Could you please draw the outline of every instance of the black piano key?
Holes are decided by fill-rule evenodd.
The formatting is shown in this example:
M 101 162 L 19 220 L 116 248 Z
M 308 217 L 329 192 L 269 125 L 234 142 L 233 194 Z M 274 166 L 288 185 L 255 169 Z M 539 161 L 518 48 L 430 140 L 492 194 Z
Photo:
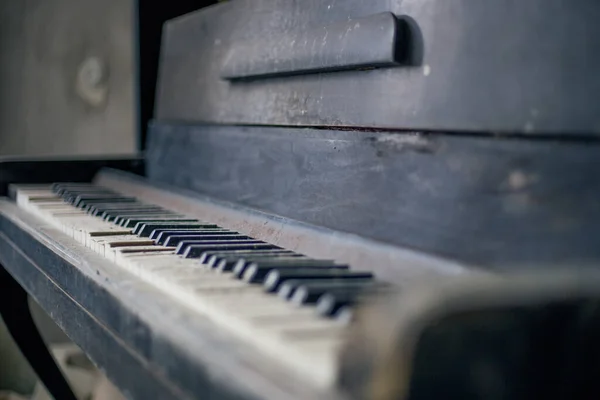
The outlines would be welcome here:
M 270 244 L 264 243 L 257 244 L 230 244 L 208 245 L 199 245 L 189 246 L 186 251 L 182 256 L 185 258 L 200 258 L 202 254 L 207 251 L 230 250 L 257 249 L 261 249 L 278 248 L 275 246 Z
M 73 193 L 66 196 L 66 201 L 71 203 L 77 206 L 85 202 L 105 203 L 109 203 L 118 201 L 123 202 L 138 201 L 134 197 L 111 193 Z
M 175 222 L 171 221 L 145 221 L 139 222 L 132 228 L 132 233 L 140 236 L 149 237 L 154 229 L 167 228 L 172 228 L 170 229 L 179 228 L 201 228 L 204 226 L 202 222 L 198 221 L 194 221 L 184 222 L 179 221 Z
M 343 309 L 350 309 L 358 303 L 362 301 L 367 297 L 371 295 L 392 289 L 394 286 L 389 283 L 378 281 L 372 281 L 370 285 L 366 285 L 362 290 L 335 290 L 324 293 L 317 301 L 316 305 L 317 313 L 323 316 L 335 316 Z
M 88 183 L 78 183 L 58 182 L 52 184 L 51 189 L 54 192 L 58 194 L 70 189 L 78 189 L 82 190 L 86 189 L 93 190 L 108 190 L 108 189 Z
M 103 191 L 64 191 L 60 196 L 63 200 L 73 202 L 77 199 L 78 196 L 100 197 L 109 198 L 122 197 L 124 196 L 115 192 Z
M 85 188 L 100 189 L 109 190 L 101 186 L 99 186 L 94 184 L 90 182 L 54 182 L 51 187 L 54 191 L 57 188 Z
M 156 209 L 132 209 L 132 210 L 113 212 L 105 211 L 95 212 L 95 215 L 101 218 L 106 221 L 110 221 L 118 225 L 117 221 L 134 217 L 145 216 L 169 215 L 176 216 L 183 216 L 180 214 L 172 213 L 168 213 L 164 210 Z
M 74 187 L 70 188 L 66 187 L 62 187 L 54 191 L 58 196 L 62 196 L 75 194 L 88 193 L 111 193 L 116 194 L 116 192 L 104 188 L 92 187 L 84 187 L 76 188 Z
M 284 260 L 291 259 L 299 260 L 300 259 L 309 259 L 308 257 L 286 250 L 275 249 L 271 251 L 268 250 L 264 251 L 254 251 L 243 254 L 239 254 L 234 256 L 227 256 L 223 257 L 213 256 L 207 263 L 209 267 L 220 273 L 228 272 L 232 272 L 242 257 L 246 264 L 256 261 L 270 259 Z
M 264 261 L 260 264 L 270 266 L 274 264 L 269 264 L 270 261 L 274 261 L 272 257 L 265 257 L 264 260 L 256 260 L 252 258 L 240 257 L 235 263 L 231 270 L 236 278 L 242 279 L 244 274 L 249 266 L 251 264 L 258 261 Z M 279 260 L 282 262 L 288 262 L 291 258 L 293 262 L 295 257 L 288 257 L 284 255 L 280 258 L 275 259 L 276 264 Z M 314 260 L 307 257 L 301 259 Z M 335 263 L 332 261 L 328 260 L 331 265 Z
M 149 215 L 145 216 L 131 217 L 120 221 L 122 222 L 118 225 L 129 228 L 134 228 L 141 224 L 151 224 L 158 223 L 156 224 L 164 223 L 162 224 L 171 223 L 197 223 L 199 224 L 203 222 L 198 220 L 197 219 L 185 216 L 181 217 L 176 215 Z
M 132 228 L 141 223 L 169 222 L 201 222 L 194 218 L 191 218 L 177 214 L 152 214 L 148 215 L 142 215 L 134 216 L 122 217 L 118 219 L 119 222 L 115 221 L 114 224 L 127 228 Z
M 230 241 L 253 240 L 250 237 L 242 235 L 219 235 L 214 233 L 210 235 L 179 236 L 169 236 L 165 242 L 165 246 L 169 246 L 173 247 L 177 246 L 182 242 L 190 242 L 196 244 L 202 244 L 208 242 Z
M 90 213 L 102 211 L 107 211 L 123 209 L 144 209 L 157 206 L 150 205 L 137 201 L 131 202 L 128 201 L 124 202 L 114 202 L 92 203 L 88 204 L 80 208 Z
M 291 269 L 272 270 L 267 276 L 264 281 L 265 291 L 270 292 L 274 292 L 278 290 L 282 283 L 290 279 L 297 280 L 319 280 L 335 282 L 339 281 L 343 283 L 348 281 L 363 280 L 367 281 L 373 279 L 373 273 L 366 271 L 336 270 L 338 269 L 324 269 L 320 270 L 312 269 L 308 270 L 302 269 L 295 270 Z
M 147 212 L 143 211 L 137 212 L 133 211 L 129 213 L 126 212 L 117 214 L 111 213 L 110 211 L 106 212 L 106 215 L 110 215 L 114 218 L 111 219 L 113 223 L 120 226 L 124 226 L 129 219 L 135 219 L 133 218 L 141 219 L 143 218 L 148 220 L 152 218 L 161 218 L 167 215 L 172 215 L 174 216 L 178 214 L 171 214 L 167 212 L 158 210 L 156 211 L 151 211 Z
M 351 323 L 354 317 L 354 308 L 350 306 L 345 306 L 347 307 L 342 307 L 335 313 L 333 317 L 338 321 L 343 324 L 347 325 Z
M 127 203 L 134 204 L 137 202 L 128 200 L 125 198 L 114 198 L 113 197 L 114 201 L 110 200 L 106 203 L 105 200 L 83 200 L 76 204 L 73 202 L 71 204 L 77 207 L 81 210 L 88 212 L 93 207 L 97 205 L 112 203 L 117 204 L 125 204 Z
M 176 214 L 157 208 L 152 208 L 138 206 L 134 208 L 130 208 L 126 209 L 122 208 L 112 210 L 108 210 L 103 207 L 102 208 L 94 207 L 89 207 L 87 210 L 88 213 L 102 218 L 107 219 L 113 220 L 118 217 L 125 216 L 152 215 L 163 214 Z M 111 217 L 113 218 L 106 218 Z
M 206 268 L 211 269 L 217 269 L 217 264 L 220 260 L 224 260 L 225 258 L 229 258 L 236 261 L 241 257 L 245 255 L 252 254 L 269 254 L 273 253 L 278 254 L 283 252 L 287 252 L 287 250 L 275 249 L 260 249 L 258 250 L 238 250 L 216 251 L 210 251 L 204 252 L 198 260 L 200 264 L 203 264 Z
M 161 211 L 161 209 L 157 207 L 150 206 L 144 205 L 137 203 L 129 203 L 132 205 L 129 207 L 121 203 L 118 207 L 113 208 L 109 208 L 104 205 L 91 205 L 84 208 L 90 215 L 99 217 L 103 218 L 105 215 L 118 213 L 122 213 L 127 211 L 132 212 Z
M 171 236 L 184 236 L 188 235 L 190 236 L 207 234 L 232 235 L 238 235 L 239 233 L 233 231 L 229 231 L 219 227 L 218 228 L 196 229 L 183 229 L 179 230 L 167 229 L 158 229 L 154 230 L 150 238 L 158 244 L 162 244 Z
M 54 191 L 55 194 L 63 199 L 70 196 L 80 194 L 97 194 L 106 195 L 110 194 L 114 196 L 119 196 L 118 193 L 111 190 L 96 187 L 78 188 L 72 188 L 62 187 Z
M 333 261 L 329 260 L 302 259 L 296 260 L 292 258 L 287 260 L 276 260 L 276 259 L 260 261 L 254 261 L 248 264 L 241 274 L 234 275 L 237 277 L 249 283 L 263 283 L 269 272 L 278 269 L 304 269 L 317 268 L 346 269 L 350 268 L 346 265 L 336 265 Z
M 192 228 L 196 229 L 211 228 L 216 228 L 217 226 L 212 224 L 208 224 L 201 222 L 177 222 L 153 222 L 149 223 L 138 223 L 134 228 L 132 233 L 144 237 L 149 237 L 154 230 L 163 228 L 178 229 Z
M 117 197 L 122 195 L 114 193 L 107 192 L 91 191 L 75 191 L 65 190 L 59 195 L 62 199 L 68 202 L 74 202 L 78 195 L 98 196 L 104 196 Z
M 99 210 L 110 212 L 116 212 L 120 210 L 124 211 L 134 209 L 160 209 L 164 210 L 163 208 L 152 204 L 148 204 L 140 201 L 136 201 L 134 202 L 126 202 L 120 203 L 116 202 L 96 203 L 92 205 L 88 206 L 88 210 L 92 211 Z
M 325 293 L 317 299 L 316 310 L 319 315 L 330 317 L 338 313 L 338 311 L 345 307 L 353 307 L 361 297 L 355 292 L 346 292 L 342 293 Z
M 81 199 L 68 200 L 67 202 L 77 207 L 82 209 L 86 206 L 94 204 L 109 203 L 113 202 L 116 203 L 125 203 L 130 202 L 132 203 L 136 201 L 136 199 L 132 197 L 114 197 L 108 198 L 102 198 L 101 199 L 97 198 Z
M 304 280 L 287 280 L 281 284 L 278 290 L 277 295 L 281 298 L 287 300 L 289 300 L 293 294 L 297 287 L 307 282 Z
M 77 202 L 83 200 L 98 200 L 118 198 L 133 198 L 133 197 L 120 194 L 112 192 L 94 191 L 89 192 L 85 191 L 85 192 L 65 192 L 66 195 L 68 193 L 68 197 L 72 199 Z
M 61 197 L 70 195 L 75 194 L 93 193 L 102 194 L 112 194 L 116 195 L 117 193 L 111 190 L 104 188 L 91 186 L 87 187 L 62 187 L 54 191 L 57 195 Z
M 181 255 L 185 254 L 188 248 L 194 246 L 200 245 L 227 244 L 234 244 L 238 245 L 239 244 L 245 245 L 261 244 L 265 242 L 252 239 L 235 239 L 230 241 L 224 240 L 209 242 L 204 242 L 200 240 L 189 240 L 191 241 L 185 240 L 180 242 L 177 246 L 176 252 Z M 196 256 L 192 258 L 197 258 Z
M 312 304 L 316 303 L 320 297 L 327 293 L 340 296 L 353 294 L 358 295 L 374 284 L 372 282 L 368 283 L 347 282 L 341 283 L 343 284 L 337 282 L 329 284 L 303 284 L 297 287 L 290 299 L 291 302 L 297 305 Z
M 236 264 L 242 257 L 247 260 L 250 258 L 260 257 L 264 258 L 275 257 L 306 257 L 303 255 L 289 250 L 278 248 L 274 249 L 258 250 L 243 250 L 220 253 L 209 254 L 210 258 L 206 262 L 206 264 L 209 268 L 214 269 L 220 272 L 224 272 L 233 271 Z
M 151 210 L 150 208 L 146 208 L 147 206 L 142 205 L 138 203 L 130 203 L 132 207 L 127 207 L 121 203 L 119 208 L 107 208 L 103 206 L 99 206 L 95 204 L 84 207 L 84 211 L 87 211 L 87 213 L 96 217 L 101 217 L 102 219 L 104 213 L 108 213 L 112 210 L 120 210 L 118 209 L 127 210 Z

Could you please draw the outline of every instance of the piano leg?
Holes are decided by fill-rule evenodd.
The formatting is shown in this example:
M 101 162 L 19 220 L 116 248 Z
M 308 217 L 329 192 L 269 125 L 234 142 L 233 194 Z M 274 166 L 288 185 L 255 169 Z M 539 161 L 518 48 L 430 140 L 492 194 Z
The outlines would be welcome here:
M 21 351 L 44 385 L 53 398 L 63 400 L 77 400 L 77 399 L 46 346 L 33 320 L 28 304 L 28 297 L 26 292 L 0 264 L 0 314 L 8 330 Z

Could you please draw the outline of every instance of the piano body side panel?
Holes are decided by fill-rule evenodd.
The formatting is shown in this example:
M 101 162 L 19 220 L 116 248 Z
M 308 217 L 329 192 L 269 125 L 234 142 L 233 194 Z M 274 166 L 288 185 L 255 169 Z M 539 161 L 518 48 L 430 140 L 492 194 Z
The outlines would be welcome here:
M 599 34 L 600 5 L 594 0 L 546 0 L 473 2 L 469 0 L 304 0 L 237 0 L 208 8 L 168 22 L 164 30 L 155 118 L 163 120 L 231 124 L 358 127 L 399 129 L 520 133 L 526 135 L 598 135 L 600 131 L 600 104 L 595 97 L 600 88 L 600 77 L 596 71 L 600 49 Z M 365 51 L 367 44 L 355 39 L 374 17 L 384 12 L 393 13 L 409 33 L 397 39 L 397 46 L 408 54 L 396 60 L 397 65 L 368 68 L 357 67 L 331 71 L 327 66 Z M 230 68 L 232 57 L 244 71 L 265 71 L 255 64 L 264 58 L 267 71 L 295 70 L 291 76 L 257 76 L 253 79 L 231 80 Z M 254 63 L 245 64 L 235 58 L 235 50 L 242 47 L 251 55 L 265 54 Z M 305 70 L 314 64 L 306 55 L 323 60 L 323 70 Z M 382 25 L 382 38 L 376 43 L 385 42 L 388 27 Z
M 279 371 L 273 375 L 279 379 L 268 381 L 270 363 L 254 356 L 253 350 L 244 347 L 203 318 L 166 296 L 162 296 L 154 289 L 36 218 L 27 215 L 5 200 L 0 200 L 0 263 L 64 331 L 127 396 L 136 399 L 189 399 L 196 398 L 241 400 L 259 399 L 320 398 L 314 394 L 292 396 L 287 390 L 293 385 L 289 379 L 282 379 Z
M 288 218 L 398 246 L 405 247 L 492 270 L 512 270 L 517 268 L 563 266 L 584 267 L 600 261 L 600 240 L 595 233 L 600 222 L 599 194 L 597 171 L 600 166 L 600 147 L 599 143 L 413 133 L 385 133 L 257 127 L 233 127 L 177 125 L 155 122 L 150 129 L 147 157 L 147 172 L 150 180 L 164 183 Z

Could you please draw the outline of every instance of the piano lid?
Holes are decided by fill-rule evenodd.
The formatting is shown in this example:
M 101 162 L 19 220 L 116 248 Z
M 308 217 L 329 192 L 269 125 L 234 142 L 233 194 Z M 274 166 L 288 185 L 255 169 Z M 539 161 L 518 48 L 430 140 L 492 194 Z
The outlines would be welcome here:
M 482 2 L 467 0 L 238 0 L 219 4 L 168 22 L 164 29 L 156 118 L 160 120 L 228 124 L 346 127 L 433 131 L 486 132 L 537 135 L 600 135 L 600 103 L 596 98 L 600 85 L 596 65 L 600 55 L 600 24 L 600 3 L 593 0 L 576 0 L 567 4 L 561 0 L 497 0 Z

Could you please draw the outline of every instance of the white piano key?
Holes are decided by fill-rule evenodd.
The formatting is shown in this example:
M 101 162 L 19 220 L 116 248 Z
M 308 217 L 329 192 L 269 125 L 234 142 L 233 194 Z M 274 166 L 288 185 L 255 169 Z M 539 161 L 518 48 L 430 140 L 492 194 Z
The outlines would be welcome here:
M 119 263 L 121 260 L 123 255 L 130 254 L 136 254 L 140 253 L 145 254 L 151 253 L 172 254 L 176 248 L 171 247 L 157 246 L 130 246 L 128 247 L 118 247 L 105 250 L 105 255 L 114 262 Z
M 153 241 L 145 238 L 140 238 L 135 235 L 125 234 L 127 235 L 101 236 L 92 236 L 89 241 L 89 247 L 103 256 L 106 248 L 110 249 L 119 247 L 134 246 L 149 246 L 153 245 Z

